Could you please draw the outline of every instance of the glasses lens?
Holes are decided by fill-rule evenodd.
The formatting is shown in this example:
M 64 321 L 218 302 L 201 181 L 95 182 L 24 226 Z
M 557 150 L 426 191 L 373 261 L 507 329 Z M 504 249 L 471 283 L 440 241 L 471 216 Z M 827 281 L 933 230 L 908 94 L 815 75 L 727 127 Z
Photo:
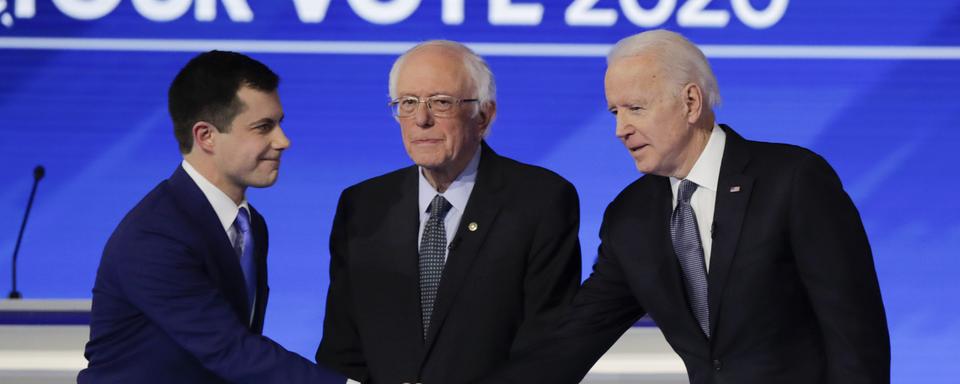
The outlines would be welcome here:
M 452 112 L 454 108 L 456 103 L 456 99 L 452 97 L 448 96 L 434 96 L 429 99 L 430 108 L 433 113 L 438 116 L 447 116 Z
M 409 116 L 415 114 L 420 101 L 416 98 L 408 97 L 399 100 L 395 107 L 398 116 Z

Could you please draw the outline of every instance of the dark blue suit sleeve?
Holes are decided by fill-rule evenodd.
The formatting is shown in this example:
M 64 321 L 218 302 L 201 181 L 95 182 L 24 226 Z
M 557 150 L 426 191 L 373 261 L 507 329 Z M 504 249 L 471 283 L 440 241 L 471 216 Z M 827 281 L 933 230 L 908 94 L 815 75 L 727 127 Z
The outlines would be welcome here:
M 280 346 L 267 338 L 252 332 L 239 319 L 206 272 L 201 258 L 195 255 L 203 249 L 192 249 L 180 240 L 159 232 L 140 231 L 126 244 L 137 244 L 123 249 L 127 254 L 117 258 L 116 278 L 125 297 L 180 346 L 198 359 L 204 367 L 230 382 L 241 383 L 343 383 L 343 378 L 333 374 Z

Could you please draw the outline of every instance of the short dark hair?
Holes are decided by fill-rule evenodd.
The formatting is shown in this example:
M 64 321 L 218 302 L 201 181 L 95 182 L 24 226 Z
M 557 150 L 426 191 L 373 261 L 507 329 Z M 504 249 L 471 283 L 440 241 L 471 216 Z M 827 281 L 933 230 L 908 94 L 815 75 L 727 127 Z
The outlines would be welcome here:
M 193 144 L 192 128 L 197 121 L 205 121 L 211 123 L 221 132 L 226 132 L 235 117 L 245 107 L 237 96 L 237 92 L 243 85 L 265 92 L 273 92 L 278 88 L 279 77 L 264 64 L 240 53 L 214 50 L 197 55 L 184 66 L 171 83 L 168 93 L 168 108 L 174 127 L 174 131 L 181 153 L 185 154 L 191 151 Z

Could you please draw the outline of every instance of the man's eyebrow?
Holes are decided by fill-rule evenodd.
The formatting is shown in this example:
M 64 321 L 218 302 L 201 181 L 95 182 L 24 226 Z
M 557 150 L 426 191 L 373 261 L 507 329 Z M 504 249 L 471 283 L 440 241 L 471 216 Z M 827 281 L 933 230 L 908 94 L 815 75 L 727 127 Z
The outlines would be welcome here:
M 271 124 L 278 123 L 282 122 L 285 117 L 285 115 L 280 115 L 282 116 L 278 119 L 274 119 L 270 117 L 266 117 L 255 121 L 249 124 L 251 127 L 265 123 L 269 123 Z

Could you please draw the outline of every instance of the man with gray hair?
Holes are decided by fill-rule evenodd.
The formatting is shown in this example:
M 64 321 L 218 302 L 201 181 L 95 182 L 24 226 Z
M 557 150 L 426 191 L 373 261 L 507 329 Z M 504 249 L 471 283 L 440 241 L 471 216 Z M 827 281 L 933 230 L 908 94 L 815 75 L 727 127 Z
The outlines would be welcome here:
M 480 379 L 516 351 L 526 348 L 552 330 L 562 308 L 570 302 L 580 282 L 579 205 L 575 188 L 556 173 L 501 157 L 483 140 L 496 113 L 495 82 L 486 62 L 465 46 L 451 41 L 428 41 L 411 49 L 397 59 L 390 73 L 390 100 L 406 151 L 415 164 L 346 188 L 340 198 L 330 238 L 330 281 L 323 337 L 315 358 L 364 383 L 467 383 Z
M 609 347 L 644 314 L 649 314 L 685 363 L 691 383 L 781 384 L 840 383 L 890 383 L 890 347 L 886 320 L 869 244 L 857 211 L 832 168 L 818 154 L 796 146 L 748 141 L 727 126 L 716 124 L 713 109 L 719 101 L 718 85 L 702 51 L 677 33 L 656 29 L 621 40 L 609 54 L 604 86 L 609 110 L 616 118 L 616 133 L 644 176 L 625 188 L 606 210 L 600 232 L 601 244 L 593 272 L 582 286 L 556 332 L 547 341 L 519 354 L 488 381 L 499 383 L 577 383 Z

